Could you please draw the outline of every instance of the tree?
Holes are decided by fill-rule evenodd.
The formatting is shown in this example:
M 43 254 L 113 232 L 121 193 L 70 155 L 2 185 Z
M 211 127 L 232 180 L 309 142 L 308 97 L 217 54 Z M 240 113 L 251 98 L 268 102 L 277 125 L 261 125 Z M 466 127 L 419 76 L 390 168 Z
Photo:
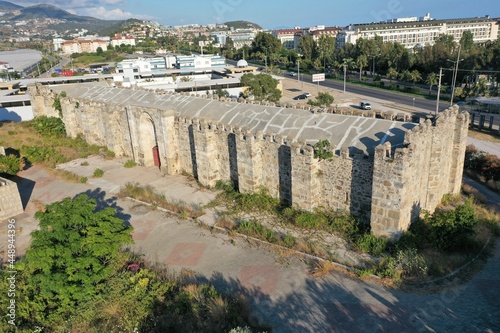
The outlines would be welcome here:
M 96 53 L 98 56 L 102 56 L 104 53 L 104 52 L 102 48 L 103 47 L 99 47 L 96 49 Z
M 322 58 L 323 64 L 323 68 L 327 68 L 327 60 L 331 59 L 332 54 L 334 53 L 335 47 L 335 38 L 331 36 L 325 35 L 321 35 L 317 43 L 317 47 L 323 59 Z
M 435 73 L 429 73 L 426 78 L 425 84 L 429 85 L 429 95 L 431 94 L 432 88 L 433 86 L 438 84 L 438 75 Z
M 394 68 L 390 67 L 387 72 L 386 75 L 387 79 L 388 77 L 390 81 L 389 84 L 392 84 L 392 79 L 397 78 L 398 74 L 397 70 Z
M 363 67 L 367 66 L 368 64 L 368 60 L 366 56 L 365 55 L 361 55 L 356 59 L 356 63 L 359 68 L 359 79 L 361 82 L 362 76 L 362 71 Z
M 472 49 L 474 45 L 473 36 L 472 32 L 468 30 L 466 31 L 464 31 L 460 40 L 460 44 L 463 52 L 464 52 L 464 55 L 468 55 L 469 53 Z
M 262 54 L 266 59 L 271 53 L 271 55 L 279 52 L 281 48 L 281 41 L 269 33 L 263 32 L 259 32 L 255 37 L 254 41 L 252 43 L 252 53 L 256 54 L 258 53 Z
M 248 88 L 245 94 L 248 96 L 251 95 L 257 100 L 266 100 L 272 102 L 278 102 L 281 97 L 281 91 L 277 89 L 278 81 L 272 78 L 272 76 L 267 74 L 258 74 L 246 73 L 241 78 L 241 83 L 243 86 Z
M 317 97 L 315 101 L 310 100 L 306 103 L 308 104 L 318 106 L 327 106 L 333 103 L 334 99 L 334 97 L 330 94 L 327 92 L 319 92 Z
M 226 58 L 233 58 L 234 56 L 235 49 L 233 40 L 229 37 L 227 37 L 226 40 L 226 42 L 223 49 L 223 52 Z
M 34 309 L 24 309 L 31 315 L 35 311 L 35 317 L 30 320 L 43 320 L 48 317 L 69 314 L 81 303 L 96 297 L 102 284 L 115 273 L 119 265 L 120 248 L 124 245 L 134 243 L 131 236 L 132 228 L 121 219 L 115 216 L 116 210 L 110 207 L 98 210 L 96 200 L 90 198 L 83 193 L 73 199 L 69 198 L 46 206 L 46 210 L 38 212 L 34 216 L 40 221 L 38 230 L 33 232 L 31 245 L 27 252 L 23 275 L 25 276 L 28 290 L 24 291 L 26 297 L 30 299 L 28 306 Z
M 299 43 L 299 50 L 305 59 L 312 61 L 313 56 L 316 48 L 316 44 L 314 40 L 311 36 L 307 35 L 305 35 L 300 38 Z
M 422 79 L 420 72 L 418 70 L 414 70 L 410 72 L 408 77 L 409 81 L 413 83 L 413 86 Z
M 217 86 L 215 90 L 214 89 L 213 94 L 218 96 L 219 98 L 224 97 L 229 97 L 230 95 L 228 91 L 227 90 L 223 90 L 220 86 Z

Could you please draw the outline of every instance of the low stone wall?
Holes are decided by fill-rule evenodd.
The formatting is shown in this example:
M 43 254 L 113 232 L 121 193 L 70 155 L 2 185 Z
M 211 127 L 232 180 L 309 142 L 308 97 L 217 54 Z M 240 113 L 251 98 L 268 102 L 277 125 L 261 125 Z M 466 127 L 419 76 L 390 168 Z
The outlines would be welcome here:
M 23 207 L 20 195 L 18 189 L 17 184 L 14 182 L 4 178 L 0 178 L 0 220 L 6 219 L 17 215 L 23 213 Z

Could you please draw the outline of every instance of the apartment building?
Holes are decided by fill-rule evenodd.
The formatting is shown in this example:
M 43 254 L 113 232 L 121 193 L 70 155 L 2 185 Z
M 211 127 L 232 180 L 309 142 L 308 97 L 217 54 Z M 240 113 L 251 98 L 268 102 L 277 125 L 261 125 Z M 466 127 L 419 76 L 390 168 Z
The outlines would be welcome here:
M 376 36 L 380 36 L 384 42 L 397 42 L 410 49 L 427 45 L 433 45 L 436 39 L 442 34 L 452 35 L 457 42 L 466 30 L 472 33 L 474 42 L 481 43 L 488 41 L 495 41 L 498 37 L 498 22 L 488 16 L 482 17 L 454 19 L 431 19 L 429 12 L 423 17 L 413 17 L 393 19 L 383 22 L 373 23 L 357 24 L 351 25 L 340 31 L 337 37 L 337 46 L 342 47 L 348 43 L 355 44 L 359 38 L 368 39 L 372 39 Z
M 281 43 L 284 48 L 289 49 L 295 49 L 295 35 L 298 34 L 302 35 L 302 29 L 301 29 L 297 27 L 293 29 L 281 29 L 272 31 L 272 35 L 278 39 Z
M 272 33 L 273 36 L 280 40 L 284 48 L 289 49 L 293 49 L 298 50 L 301 37 L 307 35 L 313 38 L 313 40 L 318 41 L 319 38 L 324 35 L 330 36 L 335 38 L 341 29 L 340 27 L 327 27 L 323 25 L 313 26 L 315 27 L 304 28 L 296 27 L 293 29 L 286 29 L 274 30 Z
M 108 45 L 107 41 L 98 39 L 92 40 L 78 40 L 64 41 L 61 45 L 63 54 L 68 54 L 87 52 L 91 53 L 96 52 L 99 47 L 101 47 L 103 51 L 106 51 Z

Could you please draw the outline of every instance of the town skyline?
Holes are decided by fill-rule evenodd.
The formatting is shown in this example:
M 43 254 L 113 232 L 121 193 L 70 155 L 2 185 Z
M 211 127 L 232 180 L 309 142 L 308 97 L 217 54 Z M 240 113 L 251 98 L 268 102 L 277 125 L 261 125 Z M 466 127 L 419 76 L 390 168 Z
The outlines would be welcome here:
M 447 0 L 438 2 L 426 1 L 411 3 L 401 0 L 376 1 L 358 0 L 336 2 L 314 1 L 307 3 L 306 14 L 304 14 L 304 3 L 288 3 L 281 1 L 265 2 L 261 0 L 250 1 L 236 0 L 193 1 L 169 3 L 154 0 L 146 2 L 133 0 L 91 0 L 73 1 L 53 0 L 49 3 L 77 15 L 91 16 L 102 19 L 115 20 L 134 18 L 155 21 L 163 25 L 172 26 L 192 24 L 198 24 L 203 25 L 238 20 L 250 21 L 270 30 L 292 28 L 296 26 L 307 27 L 319 25 L 332 26 L 345 26 L 351 24 L 377 22 L 400 17 L 421 17 L 429 13 L 433 19 L 446 19 L 490 16 L 494 18 L 500 16 L 500 14 L 492 11 L 491 2 L 484 0 L 477 0 L 472 8 L 457 5 L 456 1 Z M 16 0 L 9 2 L 24 6 L 29 6 L 48 2 L 44 0 Z

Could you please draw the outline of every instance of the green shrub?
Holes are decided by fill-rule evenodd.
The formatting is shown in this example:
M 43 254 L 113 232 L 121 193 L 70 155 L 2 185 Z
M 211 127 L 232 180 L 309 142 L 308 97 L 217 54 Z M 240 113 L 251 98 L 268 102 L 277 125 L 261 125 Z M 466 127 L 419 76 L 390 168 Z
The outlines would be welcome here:
M 295 237 L 287 234 L 282 236 L 282 241 L 285 247 L 290 248 L 294 247 L 295 246 L 297 242 Z
M 318 229 L 323 227 L 327 225 L 327 218 L 325 215 L 318 213 L 314 213 L 306 211 L 303 211 L 299 213 L 299 214 L 296 218 L 295 222 L 297 226 L 308 229 Z
M 264 228 L 263 232 L 262 234 L 265 240 L 271 243 L 275 243 L 277 242 L 277 238 L 274 231 L 270 229 Z
M 218 180 L 216 183 L 215 188 L 223 191 L 227 193 L 231 194 L 236 192 L 234 186 L 231 181 L 226 181 Z
M 38 133 L 45 136 L 65 136 L 66 134 L 65 126 L 61 119 L 56 117 L 40 116 L 36 117 L 29 123 L 32 128 Z
M 3 173 L 11 175 L 16 175 L 19 171 L 21 168 L 21 161 L 17 156 L 13 155 L 8 155 L 6 156 L 0 155 L 0 173 Z
M 29 162 L 34 163 L 39 163 L 62 159 L 63 158 L 55 149 L 50 147 L 22 146 L 21 149 L 22 154 L 27 158 Z
M 94 170 L 93 176 L 96 177 L 102 177 L 104 174 L 104 170 L 103 170 L 99 168 L 98 168 Z
M 359 237 L 356 241 L 356 245 L 359 249 L 363 251 L 371 254 L 377 256 L 381 255 L 385 250 L 387 246 L 387 240 L 383 238 L 378 238 L 371 234 L 370 232 Z
M 417 250 L 413 248 L 414 249 L 399 250 L 394 257 L 391 257 L 384 263 L 386 268 L 384 273 L 387 276 L 395 278 L 397 280 L 404 278 L 418 278 L 425 277 L 428 272 L 428 268 L 427 263 L 425 259 L 422 255 L 418 254 Z
M 459 249 L 461 245 L 465 245 L 471 236 L 475 233 L 474 228 L 478 221 L 470 199 L 463 204 L 458 206 L 454 210 L 448 211 L 438 211 L 430 218 L 429 223 L 431 228 L 430 236 L 434 245 L 441 250 L 449 251 Z
M 131 160 L 127 160 L 124 164 L 124 167 L 127 168 L 131 168 L 136 166 L 137 165 L 135 161 Z
M 81 177 L 80 179 L 80 183 L 87 183 L 88 179 L 87 177 Z
M 347 239 L 350 239 L 359 232 L 358 222 L 351 216 L 346 214 L 344 215 L 339 215 L 331 216 L 329 220 L 329 229 L 333 232 L 335 232 Z
M 410 92 L 414 94 L 421 94 L 422 92 L 421 88 L 419 87 L 413 86 L 412 88 L 411 86 Z
M 329 151 L 327 151 L 327 147 L 330 147 L 331 143 L 327 140 L 319 140 L 314 146 L 314 156 L 315 158 L 319 158 L 320 160 L 324 159 L 328 159 L 332 157 L 333 157 L 333 152 Z
M 238 226 L 236 230 L 239 232 L 249 236 L 256 236 L 263 235 L 264 229 L 265 229 L 263 225 L 259 222 L 253 221 L 241 221 Z

